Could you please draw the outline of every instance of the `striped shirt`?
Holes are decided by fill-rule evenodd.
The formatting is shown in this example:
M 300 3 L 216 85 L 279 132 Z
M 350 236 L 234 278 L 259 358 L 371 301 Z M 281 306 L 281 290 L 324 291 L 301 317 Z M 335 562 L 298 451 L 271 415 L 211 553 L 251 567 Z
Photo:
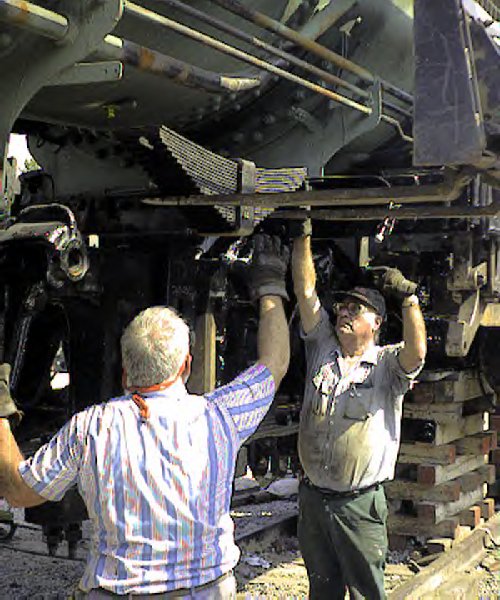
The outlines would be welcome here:
M 254 432 L 271 405 L 275 390 L 274 380 L 269 370 L 263 365 L 254 365 L 227 385 L 203 396 L 190 395 L 180 381 L 166 390 L 145 395 L 151 414 L 147 422 L 141 422 L 138 409 L 129 395 L 90 407 L 74 416 L 58 433 L 31 458 L 20 463 L 19 470 L 26 484 L 47 500 L 58 501 L 75 482 L 87 507 L 93 530 L 86 569 L 79 586 L 85 591 L 100 587 L 118 594 L 152 594 L 193 587 L 211 582 L 234 567 L 239 559 L 239 550 L 234 541 L 232 520 L 229 511 L 237 451 L 245 440 Z

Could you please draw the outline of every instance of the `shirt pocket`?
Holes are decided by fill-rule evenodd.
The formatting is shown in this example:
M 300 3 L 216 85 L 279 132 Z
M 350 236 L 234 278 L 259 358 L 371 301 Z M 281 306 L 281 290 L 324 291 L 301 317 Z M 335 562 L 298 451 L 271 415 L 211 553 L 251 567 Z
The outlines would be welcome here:
M 366 385 L 359 387 L 352 385 L 348 392 L 346 392 L 347 398 L 343 415 L 345 419 L 357 421 L 365 421 L 370 418 L 373 414 L 374 388 Z
M 332 363 L 325 363 L 318 371 L 312 379 L 313 387 L 313 396 L 311 402 L 311 411 L 313 415 L 323 417 L 327 414 L 329 401 L 333 394 L 336 385 L 338 381 L 338 377 L 334 371 Z

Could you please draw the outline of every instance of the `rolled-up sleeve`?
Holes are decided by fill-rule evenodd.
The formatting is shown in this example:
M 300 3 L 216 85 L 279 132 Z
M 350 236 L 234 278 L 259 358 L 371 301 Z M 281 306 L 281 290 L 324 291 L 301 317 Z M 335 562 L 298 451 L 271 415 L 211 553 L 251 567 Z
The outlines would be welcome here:
M 20 463 L 19 472 L 25 483 L 38 494 L 50 501 L 60 501 L 67 490 L 76 483 L 81 462 L 82 450 L 82 439 L 78 432 L 79 415 L 74 415 L 71 420 L 58 431 L 48 443 L 43 446 L 30 458 Z
M 256 364 L 246 370 L 229 383 L 205 395 L 206 400 L 213 402 L 230 414 L 237 431 L 240 443 L 242 443 L 253 434 L 271 406 L 275 393 L 275 383 L 272 375 L 268 368 L 261 364 Z
M 389 380 L 390 385 L 394 395 L 396 396 L 404 394 L 411 388 L 414 381 L 421 371 L 424 365 L 424 363 L 409 373 L 403 370 L 399 361 L 399 354 L 405 343 L 401 342 L 384 348 L 383 360 L 386 376 Z
M 305 351 L 307 363 L 309 367 L 316 364 L 319 358 L 323 356 L 326 351 L 331 351 L 338 347 L 338 342 L 329 316 L 325 308 L 320 308 L 320 319 L 316 326 L 306 334 L 301 327 L 300 331 L 300 335 L 305 344 Z

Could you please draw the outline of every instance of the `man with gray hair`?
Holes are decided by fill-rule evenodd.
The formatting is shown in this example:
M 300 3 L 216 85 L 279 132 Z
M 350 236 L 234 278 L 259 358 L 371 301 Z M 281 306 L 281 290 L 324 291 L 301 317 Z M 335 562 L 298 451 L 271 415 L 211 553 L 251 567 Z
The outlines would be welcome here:
M 293 238 L 292 275 L 300 315 L 307 365 L 304 398 L 300 419 L 298 446 L 304 476 L 299 489 L 298 537 L 309 579 L 311 600 L 344 600 L 346 587 L 352 599 L 383 600 L 384 596 L 384 568 L 387 550 L 387 507 L 383 483 L 393 478 L 400 441 L 403 398 L 423 366 L 426 354 L 426 329 L 414 283 L 408 280 L 396 268 L 382 268 L 383 289 L 400 300 L 402 316 L 402 344 L 378 346 L 378 333 L 386 314 L 385 299 L 377 289 L 358 286 L 338 294 L 334 306 L 335 324 L 331 323 L 328 313 L 322 306 L 316 290 L 316 274 L 312 251 L 312 222 L 306 218 L 297 222 L 290 232 Z
M 239 558 L 239 550 L 234 541 L 232 521 L 229 512 L 236 457 L 239 448 L 254 431 L 268 410 L 289 363 L 289 337 L 283 302 L 287 297 L 285 282 L 288 254 L 271 237 L 257 237 L 249 285 L 252 297 L 259 300 L 258 361 L 229 384 L 203 396 L 190 395 L 185 387 L 191 365 L 188 326 L 176 312 L 167 307 L 154 307 L 141 312 L 126 328 L 121 341 L 125 395 L 88 408 L 77 414 L 44 446 L 30 459 L 24 460 L 9 427 L 21 417 L 9 393 L 9 365 L 0 365 L 0 494 L 14 506 L 35 506 L 48 500 L 57 502 L 75 482 L 86 505 L 93 527 L 93 532 L 86 569 L 73 598 L 103 599 L 112 597 L 225 599 L 236 597 L 236 584 L 232 571 Z

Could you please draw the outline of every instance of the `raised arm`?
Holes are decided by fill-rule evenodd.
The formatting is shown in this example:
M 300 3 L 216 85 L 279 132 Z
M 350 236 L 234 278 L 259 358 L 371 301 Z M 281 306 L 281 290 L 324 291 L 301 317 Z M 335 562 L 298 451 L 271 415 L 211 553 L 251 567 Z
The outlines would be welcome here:
M 302 326 L 303 329 L 306 334 L 313 330 L 320 321 L 320 311 L 321 305 L 316 292 L 316 276 L 311 247 L 311 224 L 310 220 L 306 220 L 302 225 L 302 231 L 303 235 L 294 238 L 292 256 L 292 274 L 294 286 L 294 291 L 297 299 Z
M 19 472 L 18 467 L 24 459 L 11 432 L 9 421 L 0 417 L 0 497 L 4 497 L 12 507 L 29 507 L 38 505 L 46 502 L 46 499 L 40 496 L 33 490 L 29 486 L 25 484 Z
M 288 300 L 285 280 L 288 267 L 289 257 L 288 247 L 282 245 L 278 237 L 261 234 L 257 234 L 254 239 L 254 253 L 248 282 L 252 298 L 259 301 L 260 313 L 258 335 L 258 361 L 268 367 L 272 374 L 277 388 L 287 371 L 289 363 L 290 351 L 288 326 L 283 305 L 283 300 Z
M 4 497 L 12 506 L 35 506 L 46 501 L 25 484 L 18 470 L 18 466 L 24 459 L 11 431 L 11 422 L 15 427 L 22 418 L 22 414 L 17 408 L 10 394 L 9 388 L 10 368 L 9 363 L 0 364 L 0 497 Z
M 383 272 L 382 279 L 384 291 L 391 293 L 400 298 L 402 302 L 403 336 L 404 346 L 399 355 L 399 363 L 405 372 L 410 373 L 419 367 L 423 365 L 426 355 L 427 347 L 425 322 L 421 311 L 418 298 L 415 294 L 417 290 L 417 284 L 405 278 L 403 274 L 397 269 L 393 268 L 380 267 L 375 269 Z
M 425 359 L 427 349 L 426 336 L 426 329 L 424 319 L 419 305 L 418 296 L 412 295 L 403 299 L 402 306 L 403 330 L 403 336 L 404 346 L 399 355 L 399 361 L 401 366 L 405 372 L 410 373 L 422 365 Z
M 262 297 L 260 301 L 260 316 L 258 332 L 258 361 L 268 367 L 272 374 L 277 388 L 287 371 L 290 357 L 289 330 L 283 306 L 283 301 L 281 297 L 277 296 L 268 295 Z

